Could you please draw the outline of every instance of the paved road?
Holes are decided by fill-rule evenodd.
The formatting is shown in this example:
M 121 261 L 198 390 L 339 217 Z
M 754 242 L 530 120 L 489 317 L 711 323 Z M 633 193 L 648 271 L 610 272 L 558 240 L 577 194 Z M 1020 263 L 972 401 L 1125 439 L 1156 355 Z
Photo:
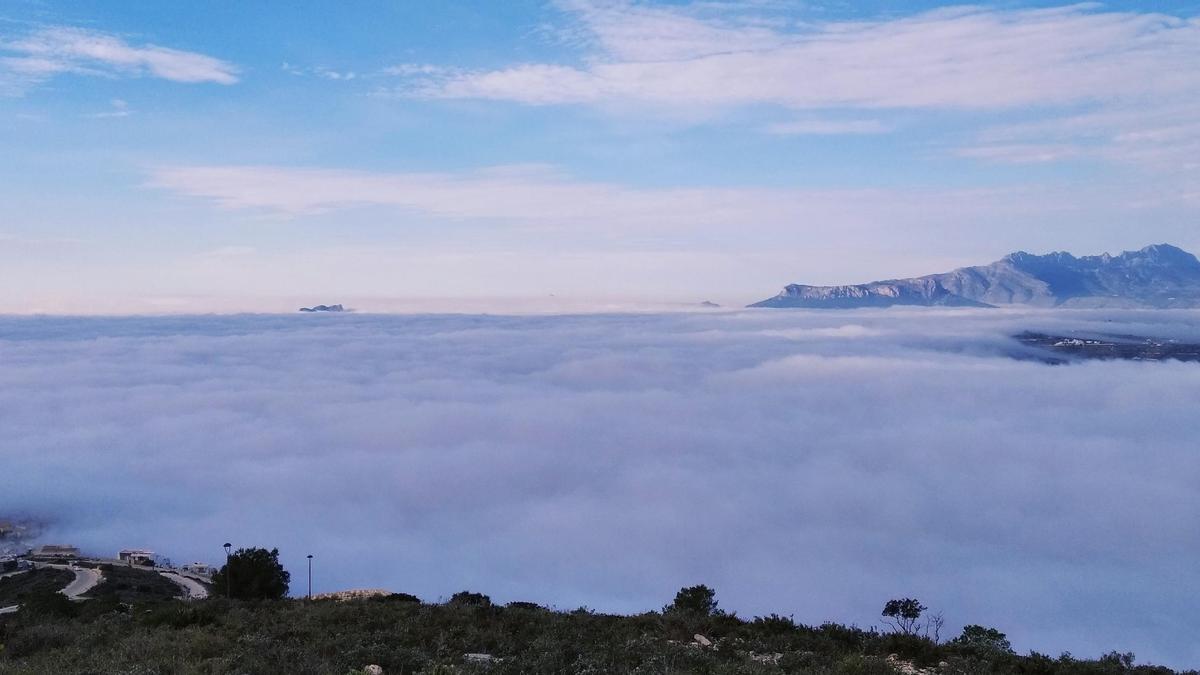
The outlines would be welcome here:
M 76 578 L 66 587 L 59 592 L 65 595 L 72 600 L 85 600 L 80 596 L 88 592 L 102 581 L 103 577 L 100 571 L 92 568 L 76 567 L 65 565 L 46 565 L 49 567 L 73 571 Z
M 75 577 L 67 586 L 59 591 L 73 601 L 84 601 L 88 598 L 79 597 L 91 590 L 103 580 L 103 575 L 99 570 L 90 568 L 76 567 L 69 565 L 44 564 L 37 566 L 65 570 L 73 572 Z M 14 613 L 19 610 L 19 604 L 0 608 L 0 615 Z
M 183 598 L 187 600 L 196 600 L 208 598 L 208 592 L 206 588 L 195 579 L 173 571 L 160 571 L 160 574 L 180 586 L 184 591 Z

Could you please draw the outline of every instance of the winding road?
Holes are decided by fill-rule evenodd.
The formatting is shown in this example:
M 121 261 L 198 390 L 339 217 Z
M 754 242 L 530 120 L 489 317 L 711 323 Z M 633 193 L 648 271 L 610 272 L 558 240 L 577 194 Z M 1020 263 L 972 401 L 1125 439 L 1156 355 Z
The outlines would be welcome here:
M 181 587 L 184 591 L 183 599 L 188 600 L 198 600 L 207 598 L 209 594 L 207 589 L 194 578 L 172 571 L 159 571 L 160 574 Z
M 103 575 L 98 569 L 79 567 L 67 565 L 43 564 L 38 567 L 66 570 L 74 573 L 75 577 L 67 586 L 59 591 L 70 600 L 80 602 L 88 599 L 81 596 L 96 587 L 103 579 Z M 20 609 L 19 605 L 0 608 L 0 615 L 14 613 Z
M 73 571 L 76 578 L 66 587 L 58 592 L 75 601 L 80 601 L 86 599 L 80 597 L 99 584 L 103 578 L 102 572 L 93 568 L 75 567 L 64 565 L 46 565 L 48 567 Z
M 75 577 L 67 586 L 58 591 L 73 601 L 84 601 L 89 598 L 81 597 L 103 582 L 103 574 L 99 569 L 62 564 L 40 564 L 36 567 L 59 569 L 73 572 Z M 180 598 L 186 600 L 200 600 L 208 597 L 209 593 L 199 577 L 172 570 L 157 570 L 160 574 L 180 587 L 181 591 Z M 19 605 L 0 607 L 0 615 L 15 613 L 20 609 Z M 24 570 L 0 575 L 5 577 L 23 573 Z

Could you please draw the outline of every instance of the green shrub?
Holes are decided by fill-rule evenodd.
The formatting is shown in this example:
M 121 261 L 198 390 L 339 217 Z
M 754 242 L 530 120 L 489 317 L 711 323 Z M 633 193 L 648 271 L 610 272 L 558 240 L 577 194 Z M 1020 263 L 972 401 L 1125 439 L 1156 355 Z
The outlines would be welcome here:
M 489 596 L 479 593 L 464 591 L 453 594 L 447 604 L 451 606 L 471 606 L 492 607 L 492 602 Z
M 931 640 L 921 636 L 899 633 L 882 636 L 875 650 L 877 654 L 884 655 L 895 654 L 901 659 L 922 667 L 936 665 L 941 659 L 941 654 L 937 645 Z
M 971 657 L 955 656 L 950 656 L 945 659 L 946 666 L 938 670 L 943 675 L 988 675 L 999 670 L 990 661 Z
M 886 659 L 878 656 L 866 656 L 853 654 L 843 658 L 836 663 L 832 671 L 836 675 L 895 675 L 896 671 Z
M 717 611 L 718 602 L 715 598 L 715 591 L 704 585 L 697 585 L 683 588 L 677 593 L 672 604 L 664 607 L 663 613 L 678 613 L 699 616 L 713 616 Z
M 756 617 L 748 626 L 754 633 L 768 635 L 775 635 L 793 633 L 799 628 L 791 617 L 785 617 L 773 614 L 763 617 Z
M 67 618 L 75 616 L 78 610 L 77 605 L 61 593 L 43 588 L 40 588 L 31 592 L 23 598 L 21 612 L 22 618 Z
M 544 608 L 536 603 L 521 601 L 514 601 L 506 604 L 505 607 L 509 609 L 536 611 L 543 610 Z
M 830 670 L 835 660 L 830 655 L 807 651 L 794 651 L 782 655 L 778 663 L 779 668 L 787 673 L 809 673 L 824 672 Z
M 208 626 L 214 624 L 223 613 L 226 606 L 222 603 L 200 603 L 188 604 L 181 601 L 172 601 L 153 606 L 146 610 L 139 618 L 139 622 L 149 627 L 168 627 L 178 629 Z
M 37 653 L 65 647 L 73 642 L 74 635 L 71 626 L 61 623 L 40 623 L 25 627 L 21 630 L 14 632 L 8 639 L 3 653 L 10 658 L 19 658 Z
M 276 599 L 286 597 L 289 588 L 290 573 L 279 563 L 279 549 L 251 548 L 238 549 L 229 557 L 226 564 L 212 576 L 212 586 L 218 593 L 223 591 L 235 599 L 245 600 Z
M 989 652 L 1012 653 L 1011 645 L 1005 634 L 995 629 L 972 624 L 965 626 L 960 636 L 951 641 L 951 645 L 957 646 L 973 652 Z

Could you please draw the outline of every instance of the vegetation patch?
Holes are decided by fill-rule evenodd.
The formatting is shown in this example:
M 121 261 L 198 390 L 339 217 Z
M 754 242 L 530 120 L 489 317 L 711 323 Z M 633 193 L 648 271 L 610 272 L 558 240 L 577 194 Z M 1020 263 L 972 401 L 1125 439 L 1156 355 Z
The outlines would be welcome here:
M 106 564 L 99 567 L 104 579 L 84 596 L 91 598 L 114 598 L 120 602 L 129 603 L 168 600 L 181 596 L 182 590 L 180 586 L 156 572 L 151 570 L 123 565 Z
M 51 568 L 40 568 L 0 579 L 0 607 L 22 604 L 27 596 L 43 591 L 56 592 L 68 586 L 74 578 L 74 574 L 67 570 Z
M 959 637 L 944 641 L 917 633 L 917 616 L 895 631 L 829 624 L 809 627 L 777 615 L 746 620 L 719 610 L 713 591 L 701 586 L 684 589 L 662 611 L 630 616 L 603 615 L 588 610 L 556 611 L 525 602 L 503 607 L 482 594 L 464 591 L 443 604 L 424 604 L 404 596 L 341 600 L 228 600 L 220 597 L 196 602 L 169 600 L 127 604 L 95 600 L 77 604 L 75 613 L 35 612 L 0 618 L 0 673 L 253 673 L 332 674 L 364 673 L 370 664 L 388 674 L 481 673 L 504 675 L 523 673 L 579 673 L 748 675 L 790 673 L 835 675 L 1170 675 L 1169 669 L 1134 664 L 1133 654 L 1113 653 L 1094 660 L 1013 653 L 1004 634 L 993 627 L 969 626 Z M 916 613 L 912 605 L 903 606 L 904 613 Z

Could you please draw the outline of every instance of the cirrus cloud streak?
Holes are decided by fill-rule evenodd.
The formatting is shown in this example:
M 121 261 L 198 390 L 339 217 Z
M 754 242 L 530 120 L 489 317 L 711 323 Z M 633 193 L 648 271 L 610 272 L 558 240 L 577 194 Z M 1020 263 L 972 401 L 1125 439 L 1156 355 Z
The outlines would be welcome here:
M 238 82 L 238 68 L 232 64 L 208 55 L 150 44 L 133 45 L 116 35 L 93 30 L 62 26 L 42 27 L 17 39 L 0 36 L 0 85 L 12 92 L 19 93 L 28 87 L 60 74 L 73 74 L 97 76 L 147 76 L 185 83 L 215 83 L 228 85 Z
M 536 105 L 625 101 L 672 107 L 774 104 L 800 109 L 844 107 L 989 109 L 1198 93 L 1200 76 L 1178 64 L 1200 60 L 1200 21 L 1165 14 L 1099 11 L 1090 3 L 1051 9 L 1000 10 L 983 7 L 948 7 L 903 18 L 805 23 L 783 28 L 735 17 L 700 16 L 703 5 L 666 8 L 627 2 L 607 3 L 581 1 L 568 4 L 594 52 L 583 66 L 538 62 L 482 71 L 418 72 L 409 89 L 413 95 L 434 98 L 477 98 L 507 100 Z

